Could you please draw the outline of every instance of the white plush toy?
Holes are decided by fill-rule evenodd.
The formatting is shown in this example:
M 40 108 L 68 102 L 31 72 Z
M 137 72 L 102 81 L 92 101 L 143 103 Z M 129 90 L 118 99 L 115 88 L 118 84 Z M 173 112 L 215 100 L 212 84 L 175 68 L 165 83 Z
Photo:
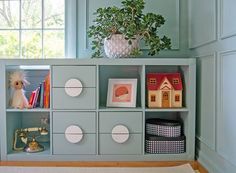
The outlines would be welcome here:
M 29 84 L 29 82 L 25 79 L 25 75 L 23 71 L 16 71 L 10 74 L 10 85 L 12 89 L 13 93 L 12 94 L 11 105 L 13 108 L 17 108 L 21 109 L 26 108 L 30 108 L 30 106 L 26 97 L 24 93 L 24 86 Z

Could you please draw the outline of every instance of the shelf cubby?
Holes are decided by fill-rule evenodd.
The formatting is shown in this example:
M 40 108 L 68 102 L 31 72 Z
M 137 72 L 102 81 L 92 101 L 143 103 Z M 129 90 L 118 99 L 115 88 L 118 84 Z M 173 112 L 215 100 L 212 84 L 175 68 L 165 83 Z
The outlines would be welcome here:
M 187 108 L 187 95 L 186 93 L 188 89 L 187 85 L 189 84 L 189 66 L 187 65 L 147 65 L 145 68 L 145 76 L 150 73 L 180 73 L 181 78 L 182 82 L 183 89 L 182 94 L 182 106 L 183 108 Z M 145 81 L 146 91 L 145 90 L 146 97 L 145 102 L 146 100 L 146 107 L 149 107 L 147 106 L 148 104 L 147 97 L 148 93 L 147 86 L 147 81 Z M 166 108 L 169 109 L 173 109 L 171 108 Z
M 10 74 L 16 71 L 22 71 L 25 75 L 26 80 L 29 82 L 29 85 L 26 85 L 24 89 L 26 98 L 29 100 L 32 92 L 34 90 L 44 81 L 46 76 L 50 73 L 50 66 L 38 66 L 34 65 L 30 66 L 29 65 L 25 66 L 19 65 L 18 66 L 14 65 L 9 65 L 11 66 L 6 66 L 6 103 L 6 107 L 8 110 L 12 109 L 11 104 L 10 106 L 11 96 L 13 91 L 11 87 L 10 86 Z
M 36 139 L 39 143 L 44 145 L 45 149 L 44 153 L 49 153 L 50 147 L 50 113 L 48 112 L 21 112 L 17 111 L 19 112 L 7 112 L 6 117 L 6 123 L 7 143 L 7 153 L 10 154 L 23 153 L 27 154 L 26 153 L 22 151 L 14 151 L 13 148 L 13 143 L 15 135 L 15 131 L 17 130 L 31 128 L 35 128 L 44 127 L 48 130 L 48 134 L 44 136 L 38 136 L 38 131 L 28 133 L 28 141 L 32 140 L 32 136 L 36 134 Z M 24 147 L 24 144 L 21 142 L 19 142 L 20 147 Z M 20 137 L 18 135 L 18 141 L 20 141 Z
M 101 65 L 99 68 L 99 107 L 102 108 L 106 107 L 107 99 L 108 84 L 108 80 L 112 78 L 121 79 L 128 79 L 133 78 L 137 79 L 137 91 L 136 108 L 140 108 L 142 107 L 141 100 L 142 100 L 141 95 L 141 83 L 143 82 L 142 79 L 142 66 L 140 65 L 105 65 Z

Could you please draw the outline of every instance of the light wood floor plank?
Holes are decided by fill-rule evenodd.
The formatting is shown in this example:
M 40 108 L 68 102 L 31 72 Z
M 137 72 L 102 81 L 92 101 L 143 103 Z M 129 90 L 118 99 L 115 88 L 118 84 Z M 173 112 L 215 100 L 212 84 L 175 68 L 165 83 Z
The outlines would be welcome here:
M 17 166 L 36 167 L 165 167 L 176 166 L 188 163 L 191 165 L 194 170 L 199 170 L 200 172 L 201 173 L 208 173 L 206 169 L 196 161 L 161 161 L 155 162 L 157 161 L 150 162 L 152 161 L 142 162 L 103 162 L 105 161 L 98 162 L 100 161 L 92 162 L 68 162 L 54 161 L 46 162 L 30 161 L 32 162 L 24 161 L 1 161 L 0 164 L 0 166 Z

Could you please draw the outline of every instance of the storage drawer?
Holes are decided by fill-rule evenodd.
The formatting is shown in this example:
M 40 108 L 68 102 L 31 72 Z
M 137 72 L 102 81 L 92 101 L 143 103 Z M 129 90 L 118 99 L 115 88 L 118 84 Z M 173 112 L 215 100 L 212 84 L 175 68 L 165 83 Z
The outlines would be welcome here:
M 96 105 L 96 89 L 94 88 L 83 88 L 83 89 L 82 93 L 78 96 L 74 97 L 67 95 L 64 89 L 65 88 L 53 88 L 53 109 L 94 109 L 96 108 L 95 103 Z
M 63 133 L 67 130 L 65 129 L 71 125 L 75 125 L 78 126 L 82 129 L 83 133 L 95 133 L 96 131 L 96 116 L 95 112 L 53 112 L 53 133 Z
M 85 87 L 95 87 L 96 85 L 96 67 L 94 66 L 53 66 L 52 69 L 52 86 L 55 87 L 65 87 L 66 82 L 71 79 L 76 79 L 80 80 L 84 88 Z
M 137 154 L 142 154 L 142 134 L 130 134 L 128 139 L 126 142 L 122 143 L 118 143 L 114 141 L 111 134 L 99 134 L 99 154 Z
M 88 154 L 92 155 L 96 154 L 96 139 L 95 134 L 84 134 L 83 137 L 81 141 L 77 143 L 71 143 L 67 141 L 64 134 L 53 134 L 53 154 Z
M 99 133 L 111 133 L 113 128 L 118 125 L 123 125 L 127 127 L 129 131 L 129 133 L 142 133 L 142 112 L 100 112 L 99 115 Z

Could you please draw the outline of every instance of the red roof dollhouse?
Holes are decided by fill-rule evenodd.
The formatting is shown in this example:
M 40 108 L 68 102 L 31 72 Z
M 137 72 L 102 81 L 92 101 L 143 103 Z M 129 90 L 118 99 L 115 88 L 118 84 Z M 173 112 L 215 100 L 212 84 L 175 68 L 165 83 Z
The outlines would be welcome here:
M 147 79 L 148 99 L 148 107 L 153 108 L 158 107 L 162 108 L 171 107 L 182 107 L 182 92 L 183 88 L 180 73 L 150 73 L 148 74 L 147 75 Z

